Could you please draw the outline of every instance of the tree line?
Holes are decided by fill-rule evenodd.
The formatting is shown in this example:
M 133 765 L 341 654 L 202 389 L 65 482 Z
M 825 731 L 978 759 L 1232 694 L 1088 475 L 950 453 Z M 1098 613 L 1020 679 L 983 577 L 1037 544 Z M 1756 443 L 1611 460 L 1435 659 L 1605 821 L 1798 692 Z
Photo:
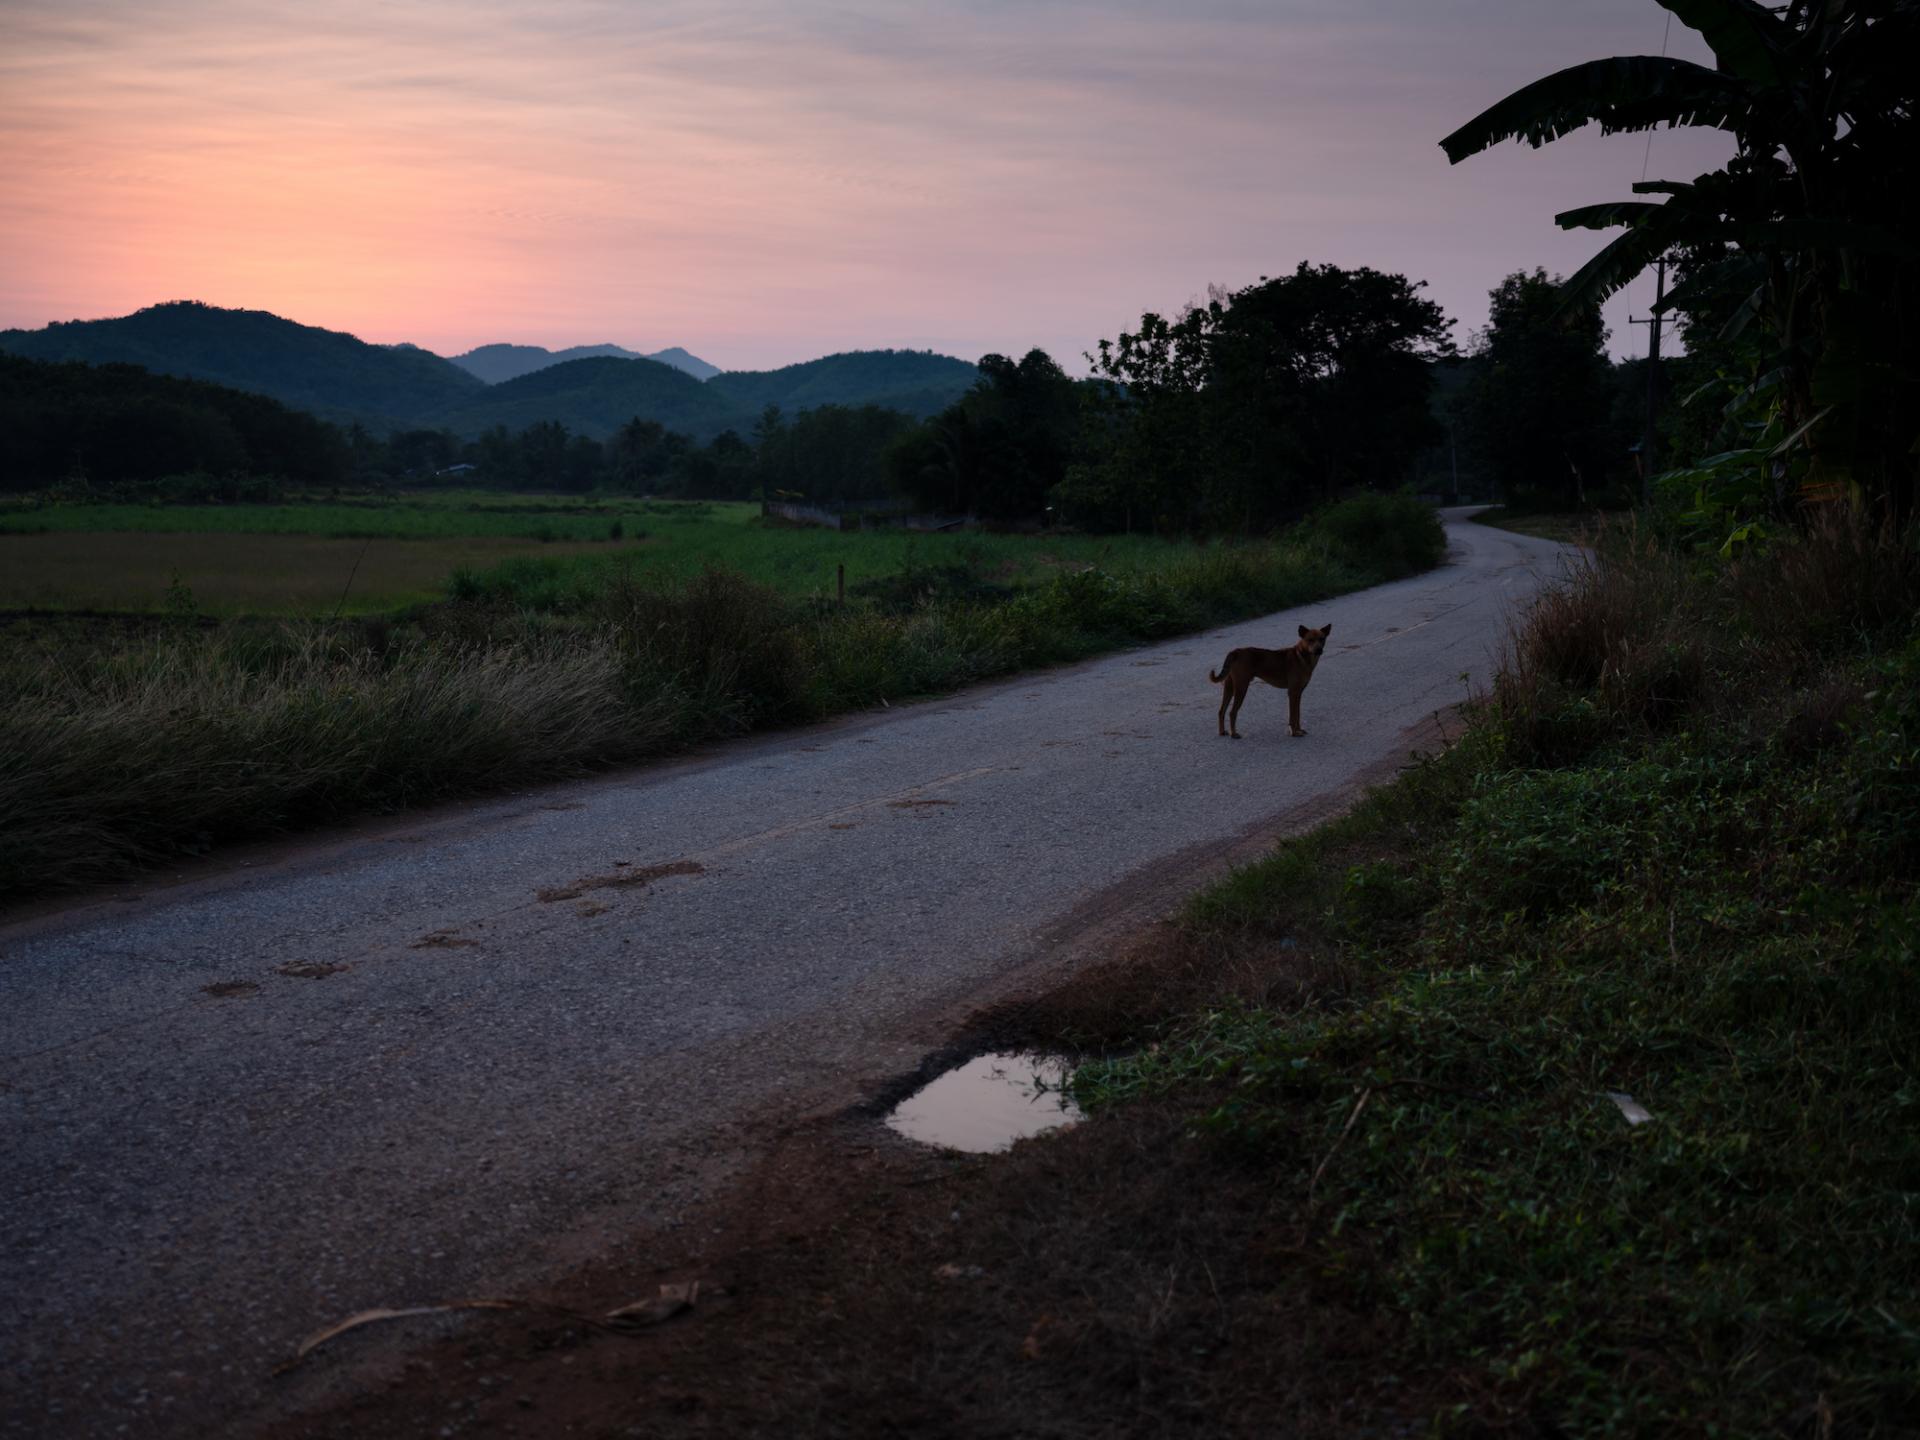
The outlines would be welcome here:
M 1405 486 L 1551 507 L 1632 494 L 1645 379 L 1636 362 L 1612 363 L 1597 308 L 1569 320 L 1558 312 L 1559 280 L 1539 270 L 1511 275 L 1492 293 L 1489 324 L 1459 350 L 1443 311 L 1404 275 L 1309 264 L 1234 292 L 1219 288 L 1172 319 L 1151 313 L 1086 357 L 1094 374 L 1077 380 L 1045 351 L 982 357 L 978 382 L 955 403 L 924 421 L 881 406 L 818 405 L 789 415 L 770 405 L 747 435 L 729 431 L 706 443 L 636 418 L 602 444 L 550 422 L 465 443 L 438 431 L 401 432 L 385 442 L 353 437 L 364 472 L 410 484 L 431 477 L 512 489 L 613 490 L 702 499 L 792 499 L 838 508 L 909 509 L 1015 524 L 1039 521 L 1087 529 L 1250 533 L 1272 528 L 1343 492 Z
M 156 481 L 172 476 L 195 475 L 218 481 L 217 494 L 238 498 L 243 487 L 271 476 L 299 485 L 323 486 L 341 483 L 349 461 L 341 433 L 333 425 L 264 396 L 205 382 L 153 374 L 133 365 L 35 361 L 0 353 L 0 491 L 24 492 L 59 485 L 79 489 Z
M 1343 492 L 1404 486 L 1548 503 L 1589 499 L 1631 477 L 1631 441 L 1638 433 L 1631 369 L 1609 362 L 1597 309 L 1567 320 L 1557 312 L 1557 282 L 1540 271 L 1509 276 L 1493 294 L 1490 321 L 1461 352 L 1440 307 L 1403 275 L 1308 264 L 1237 290 L 1217 288 L 1172 318 L 1151 313 L 1086 356 L 1092 375 L 1075 379 L 1046 351 L 982 358 L 977 383 L 949 407 L 924 420 L 878 405 L 821 404 L 789 414 L 769 405 L 746 434 L 731 429 L 705 442 L 636 416 L 602 442 L 552 420 L 463 439 L 446 430 L 339 428 L 263 397 L 122 367 L 3 362 L 21 377 L 1 403 L 6 488 L 137 485 L 183 474 L 215 478 L 182 498 L 239 498 L 219 477 L 269 476 L 304 489 L 450 486 L 584 494 L 599 491 L 704 499 L 794 499 L 827 506 L 941 512 L 1004 524 L 1053 523 L 1089 529 L 1244 534 L 1270 529 Z

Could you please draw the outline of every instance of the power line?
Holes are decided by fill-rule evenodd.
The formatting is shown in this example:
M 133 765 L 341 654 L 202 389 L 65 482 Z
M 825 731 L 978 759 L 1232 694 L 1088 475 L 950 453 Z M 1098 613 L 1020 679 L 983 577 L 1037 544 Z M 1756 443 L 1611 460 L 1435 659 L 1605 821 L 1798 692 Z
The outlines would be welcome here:
M 1648 128 L 1640 182 L 1646 181 L 1655 127 L 1650 125 Z M 1670 10 L 1666 17 L 1666 23 L 1661 50 L 1661 59 L 1666 58 L 1667 54 L 1673 16 Z
M 1645 428 L 1641 448 L 1641 483 L 1643 503 L 1651 498 L 1657 447 L 1657 428 L 1662 327 L 1661 307 L 1664 300 L 1666 260 L 1664 253 L 1656 262 L 1656 285 L 1654 305 L 1646 322 L 1649 328 L 1649 347 L 1647 365 L 1647 394 Z M 1646 180 L 1655 128 L 1649 125 L 1647 135 L 1640 179 L 1643 184 Z M 1663 34 L 1661 58 L 1666 58 L 1671 33 L 1672 13 L 1669 9 Z M 1629 323 L 1642 323 L 1633 320 L 1629 311 Z

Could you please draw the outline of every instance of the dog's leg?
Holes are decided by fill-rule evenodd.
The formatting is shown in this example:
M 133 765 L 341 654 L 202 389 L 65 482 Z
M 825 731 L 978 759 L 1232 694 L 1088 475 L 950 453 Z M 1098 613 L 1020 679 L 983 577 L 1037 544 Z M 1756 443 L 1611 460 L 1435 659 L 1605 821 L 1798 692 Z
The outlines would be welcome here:
M 1221 675 L 1222 698 L 1220 704 L 1218 718 L 1218 732 L 1220 737 L 1226 738 L 1228 734 L 1227 725 L 1227 712 L 1234 693 L 1234 683 L 1232 675 L 1228 672 Z
M 1288 689 L 1289 707 L 1289 723 L 1292 736 L 1298 738 L 1306 735 L 1300 724 L 1301 699 L 1304 687 L 1294 688 Z
M 1241 738 L 1237 729 L 1237 718 L 1241 707 L 1251 687 L 1253 677 L 1249 674 L 1243 678 L 1237 676 L 1228 678 L 1232 691 L 1232 703 L 1229 720 L 1231 738 Z

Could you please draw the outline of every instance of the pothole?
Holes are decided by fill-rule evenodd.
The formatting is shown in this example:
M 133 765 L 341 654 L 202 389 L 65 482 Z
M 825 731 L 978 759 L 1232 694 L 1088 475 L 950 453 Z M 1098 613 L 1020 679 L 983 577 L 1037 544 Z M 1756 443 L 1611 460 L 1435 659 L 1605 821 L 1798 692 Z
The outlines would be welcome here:
M 987 1153 L 1009 1149 L 1014 1141 L 1076 1123 L 1083 1115 L 1065 1089 L 1072 1068 L 1064 1057 L 1032 1052 L 995 1052 L 984 1054 L 942 1074 L 896 1106 L 886 1117 L 886 1124 L 901 1135 L 918 1142 L 971 1153 Z

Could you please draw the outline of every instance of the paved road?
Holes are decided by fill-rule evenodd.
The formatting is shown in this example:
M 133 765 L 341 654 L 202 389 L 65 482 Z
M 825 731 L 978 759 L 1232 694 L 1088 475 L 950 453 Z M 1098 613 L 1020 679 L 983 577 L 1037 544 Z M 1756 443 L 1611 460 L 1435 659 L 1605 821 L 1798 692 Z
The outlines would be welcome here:
M 1405 753 L 1420 724 L 1463 696 L 1463 672 L 1483 678 L 1510 605 L 1562 562 L 1555 545 L 1453 520 L 1451 563 L 1428 575 L 1270 618 L 886 713 L 724 747 L 690 759 L 226 859 L 211 873 L 0 927 L 0 1427 L 10 1436 L 244 1433 L 250 1416 L 312 1398 L 327 1366 L 276 1383 L 268 1373 L 302 1335 L 355 1309 L 506 1291 L 647 1223 L 698 1223 L 701 1193 L 752 1140 L 745 1124 L 773 1107 L 820 1109 L 916 1066 L 957 1006 L 1031 979 L 1245 844 L 1306 820 Z M 1288 738 L 1283 693 L 1259 687 L 1242 713 L 1240 743 L 1217 739 L 1208 671 L 1233 644 L 1290 642 L 1297 622 L 1331 620 L 1334 634 L 1304 707 L 1309 739 Z

